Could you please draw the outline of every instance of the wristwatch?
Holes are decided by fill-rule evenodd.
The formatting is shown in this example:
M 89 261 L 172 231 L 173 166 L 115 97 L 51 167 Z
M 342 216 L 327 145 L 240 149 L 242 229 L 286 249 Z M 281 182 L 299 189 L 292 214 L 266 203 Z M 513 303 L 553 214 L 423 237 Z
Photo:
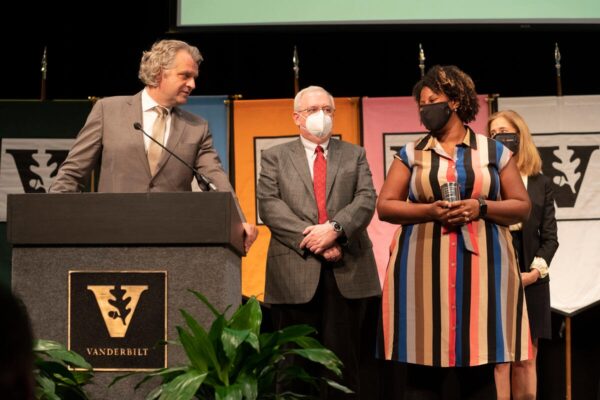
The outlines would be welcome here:
M 484 197 L 483 196 L 479 196 L 478 198 L 479 206 L 479 218 L 484 218 L 487 214 L 487 204 Z
M 340 233 L 344 230 L 343 229 L 341 225 L 336 221 L 330 221 L 330 223 L 332 226 L 335 232 Z

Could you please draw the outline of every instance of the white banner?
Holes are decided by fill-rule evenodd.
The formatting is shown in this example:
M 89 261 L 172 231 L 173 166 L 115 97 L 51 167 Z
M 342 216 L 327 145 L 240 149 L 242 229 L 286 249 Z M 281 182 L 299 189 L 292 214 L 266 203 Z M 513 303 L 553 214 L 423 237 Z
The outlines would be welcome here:
M 551 302 L 552 308 L 566 314 L 571 314 L 600 301 L 600 207 L 596 204 L 600 197 L 600 96 L 588 96 L 504 98 L 499 98 L 499 110 L 513 109 L 522 115 L 532 131 L 534 140 L 543 160 L 543 173 L 551 178 L 554 186 L 559 247 L 550 267 Z
M 0 221 L 6 221 L 6 194 L 21 193 L 43 193 L 47 192 L 61 164 L 65 159 L 75 139 L 18 139 L 2 138 L 0 161 Z

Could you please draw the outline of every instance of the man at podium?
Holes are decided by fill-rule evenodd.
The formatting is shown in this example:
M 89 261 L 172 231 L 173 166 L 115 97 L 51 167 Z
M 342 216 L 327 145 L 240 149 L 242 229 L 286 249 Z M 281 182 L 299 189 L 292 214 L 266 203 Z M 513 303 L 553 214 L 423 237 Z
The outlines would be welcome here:
M 370 298 L 380 295 L 380 286 L 371 243 L 366 230 L 375 210 L 376 196 L 364 148 L 331 137 L 335 107 L 333 97 L 321 87 L 311 86 L 299 92 L 295 98 L 293 117 L 301 136 L 296 140 L 264 150 L 261 159 L 261 171 L 257 191 L 260 216 L 272 233 L 268 252 L 265 295 L 265 302 L 270 304 L 275 329 L 296 324 L 307 324 L 316 328 L 319 340 L 338 355 L 344 364 L 342 383 L 359 394 L 359 369 L 365 349 L 361 349 L 361 330 Z M 320 392 L 321 398 L 333 399 L 338 394 L 323 387 Z M 300 393 L 305 388 L 290 388 Z M 343 396 L 348 399 L 357 397 Z
M 178 107 L 186 103 L 195 85 L 199 64 L 203 59 L 197 48 L 179 40 L 162 40 L 154 44 L 150 50 L 143 53 L 138 74 L 145 87 L 142 91 L 132 96 L 119 96 L 100 99 L 96 102 L 49 191 L 55 193 L 80 191 L 93 170 L 100 164 L 98 192 L 111 192 L 115 193 L 191 191 L 191 182 L 195 177 L 203 190 L 233 191 L 213 144 L 207 121 Z M 244 244 L 247 252 L 259 233 L 254 225 L 244 222 L 245 239 Z

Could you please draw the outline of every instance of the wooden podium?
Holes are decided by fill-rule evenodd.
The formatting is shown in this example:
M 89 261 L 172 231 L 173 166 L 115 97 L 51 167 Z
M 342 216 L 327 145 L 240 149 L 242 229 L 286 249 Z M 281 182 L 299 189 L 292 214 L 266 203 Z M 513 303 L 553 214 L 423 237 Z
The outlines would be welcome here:
M 185 325 L 179 309 L 187 310 L 208 328 L 214 316 L 188 289 L 203 293 L 220 311 L 229 306 L 234 311 L 241 302 L 241 283 L 240 258 L 244 253 L 242 221 L 232 194 L 227 192 L 211 192 L 201 193 L 185 192 L 181 193 L 136 193 L 128 194 L 94 193 L 9 195 L 7 210 L 7 237 L 12 246 L 12 282 L 14 291 L 26 304 L 36 337 L 72 344 L 72 318 L 70 298 L 71 274 L 104 273 L 136 273 L 158 271 L 165 276 L 165 302 L 151 307 L 164 307 L 164 318 L 168 340 L 176 339 L 176 325 Z M 106 388 L 114 377 L 126 373 L 109 368 L 96 372 L 93 385 L 86 389 L 96 398 L 142 398 L 154 385 L 150 381 L 146 390 L 132 391 L 136 378 L 123 381 L 111 388 Z M 102 307 L 100 300 L 90 313 L 89 328 L 107 335 L 101 316 Z M 169 346 L 165 359 L 169 366 L 181 365 L 186 358 L 180 346 Z M 152 297 L 148 294 L 142 294 L 138 309 L 128 320 L 121 315 L 123 324 L 128 321 L 131 326 L 126 336 L 135 333 L 135 323 L 141 324 L 142 302 Z M 117 320 L 118 313 L 112 309 L 110 316 Z M 135 309 L 129 304 L 128 313 Z

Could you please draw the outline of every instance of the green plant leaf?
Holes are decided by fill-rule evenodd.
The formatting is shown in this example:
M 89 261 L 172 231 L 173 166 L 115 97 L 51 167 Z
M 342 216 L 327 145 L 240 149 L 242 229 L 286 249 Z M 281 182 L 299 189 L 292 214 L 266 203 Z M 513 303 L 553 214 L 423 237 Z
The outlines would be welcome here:
M 187 289 L 192 293 L 200 300 L 204 303 L 215 316 L 216 317 L 218 317 L 225 314 L 225 312 L 221 313 L 211 304 L 205 296 L 200 293 L 193 290 L 191 290 Z M 229 308 L 228 306 L 227 309 Z
M 327 349 L 291 349 L 287 352 L 295 354 L 308 359 L 314 362 L 316 362 L 324 366 L 333 372 L 338 376 L 342 375 L 341 371 L 342 363 L 336 355 L 331 351 Z
M 216 356 L 218 360 L 220 365 L 224 368 L 226 368 L 225 365 L 228 364 L 229 360 L 225 354 L 221 340 L 222 333 L 226 325 L 226 320 L 222 314 L 215 319 L 211 325 L 209 332 L 209 338 L 214 348 Z
M 284 381 L 289 381 L 298 379 L 304 382 L 314 384 L 317 379 L 308 373 L 304 368 L 297 365 L 292 364 L 278 370 L 278 379 Z
M 302 348 L 321 348 L 319 349 L 325 348 L 318 340 L 312 337 L 307 336 L 305 337 L 301 337 L 295 338 L 291 340 L 294 344 L 295 343 Z
M 198 343 L 198 348 L 202 351 L 203 357 L 209 366 L 205 369 L 208 370 L 212 367 L 222 382 L 227 383 L 229 379 L 226 372 L 224 372 L 217 353 L 220 351 L 220 341 L 215 340 L 214 343 L 206 332 L 192 316 L 184 310 L 180 310 L 193 334 L 195 339 Z M 220 318 L 217 318 L 215 323 L 220 324 Z M 213 333 L 219 328 L 211 329 Z M 199 368 L 199 370 L 203 370 L 203 368 Z
M 177 329 L 179 336 L 180 340 L 185 351 L 189 359 L 194 367 L 199 370 L 204 371 L 208 371 L 208 359 L 205 352 L 202 348 L 202 344 L 198 341 L 194 339 L 196 338 L 190 334 L 184 329 L 178 326 Z
M 180 310 L 185 319 L 187 324 L 199 345 L 207 362 L 214 368 L 218 375 L 221 375 L 221 366 L 218 359 L 214 345 L 204 329 L 191 315 L 184 310 Z M 199 370 L 206 370 L 203 368 L 199 368 Z
M 234 360 L 235 356 L 236 356 L 238 347 L 245 341 L 248 336 L 250 332 L 249 330 L 241 330 L 226 328 L 224 328 L 222 333 L 221 340 L 223 347 L 224 352 L 229 360 Z
M 304 395 L 289 391 L 286 391 L 281 393 L 274 397 L 274 399 L 279 400 L 316 400 L 315 396 L 311 395 Z
M 202 326 L 186 311 L 182 309 L 180 311 L 186 322 L 190 330 L 193 335 L 199 338 L 204 337 L 208 338 L 208 334 Z
M 88 383 L 93 377 L 93 372 L 83 371 L 72 371 L 72 373 L 76 380 L 77 384 L 82 386 Z
M 261 351 L 259 338 L 254 332 L 250 332 L 248 336 L 245 341 L 247 343 L 256 351 L 259 352 Z
M 46 352 L 50 356 L 54 358 L 59 359 L 71 366 L 75 368 L 79 368 L 89 370 L 93 368 L 83 357 L 76 353 L 71 351 L 65 350 L 51 350 Z
M 35 377 L 36 383 L 36 387 L 37 385 L 36 392 L 40 394 L 35 396 L 38 398 L 45 398 L 53 400 L 60 400 L 60 398 L 55 394 L 56 386 L 54 382 L 49 378 L 44 376 L 38 375 Z
M 80 355 L 73 351 L 69 351 L 65 346 L 57 342 L 48 340 L 38 340 L 34 343 L 34 347 L 33 349 L 34 353 L 42 353 L 53 359 L 61 361 L 70 365 L 71 366 L 76 368 L 91 369 L 91 365 Z
M 134 388 L 136 391 L 140 387 L 147 381 L 152 378 L 157 377 L 162 377 L 162 383 L 167 383 L 171 381 L 176 377 L 188 371 L 190 367 L 170 367 L 161 369 L 149 374 L 143 379 L 139 382 L 138 382 Z
M 76 379 L 71 372 L 63 363 L 55 361 L 47 361 L 43 359 L 36 359 L 35 364 L 38 368 L 39 374 L 50 378 L 54 378 L 55 384 L 60 377 L 60 381 L 65 381 L 68 383 L 76 385 L 77 383 Z
M 276 332 L 264 332 L 259 335 L 260 346 L 261 350 L 263 348 L 269 348 L 273 347 L 277 345 L 277 342 L 279 333 L 278 331 Z
M 152 390 L 151 392 L 147 394 L 145 400 L 154 400 L 159 399 L 161 395 L 163 390 L 163 386 L 161 385 Z
M 213 343 L 213 344 L 217 345 L 221 338 L 222 332 L 226 325 L 226 321 L 223 315 L 220 315 L 215 319 L 211 325 L 209 332 L 209 337 Z
M 134 390 L 138 389 L 145 383 L 153 378 L 158 377 L 163 377 L 163 383 L 172 380 L 176 376 L 185 372 L 190 368 L 186 367 L 170 367 L 156 370 L 152 372 L 146 373 L 144 377 L 135 385 Z M 107 387 L 111 387 L 119 381 L 130 377 L 134 375 L 140 374 L 140 372 L 131 372 L 115 377 Z
M 354 393 L 353 391 L 345 386 L 338 383 L 332 380 L 326 378 L 322 378 L 329 386 L 334 388 L 345 393 L 350 394 Z
M 47 340 L 35 340 L 33 350 L 35 358 L 34 363 L 36 367 L 34 374 L 36 381 L 36 391 L 39 395 L 36 398 L 45 399 L 69 399 L 74 400 L 78 399 L 87 400 L 87 396 L 82 387 L 89 382 L 93 376 L 93 372 L 90 365 L 80 355 L 75 352 L 67 350 L 65 346 L 58 342 Z M 71 371 L 68 366 L 87 369 L 84 371 Z
M 252 374 L 240 374 L 237 379 L 235 383 L 237 386 L 238 384 L 241 389 L 244 400 L 254 400 L 258 398 L 258 379 Z
M 111 387 L 118 382 L 131 376 L 138 374 L 140 374 L 140 372 L 130 372 L 116 377 L 110 382 L 108 386 L 109 388 Z
M 241 387 L 235 384 L 234 385 L 224 386 L 215 386 L 215 400 L 242 400 L 243 396 Z
M 258 335 L 260 334 L 260 328 L 262 317 L 262 312 L 258 301 L 255 297 L 251 297 L 245 304 L 238 308 L 238 309 L 231 318 L 228 325 L 233 329 L 244 330 L 249 330 Z
M 278 345 L 288 343 L 316 332 L 315 329 L 307 325 L 294 325 L 285 328 L 277 332 L 276 339 Z
M 56 350 L 65 349 L 65 346 L 64 346 L 58 342 L 49 340 L 40 339 L 34 341 L 33 351 L 36 352 L 44 352 L 50 350 Z
M 174 378 L 171 382 L 164 384 L 160 398 L 162 400 L 185 400 L 192 399 L 207 376 L 207 372 L 202 372 L 191 368 L 189 371 Z
M 61 384 L 57 384 L 57 388 L 56 393 L 61 399 L 78 400 L 88 400 L 87 396 L 80 387 L 63 385 Z

